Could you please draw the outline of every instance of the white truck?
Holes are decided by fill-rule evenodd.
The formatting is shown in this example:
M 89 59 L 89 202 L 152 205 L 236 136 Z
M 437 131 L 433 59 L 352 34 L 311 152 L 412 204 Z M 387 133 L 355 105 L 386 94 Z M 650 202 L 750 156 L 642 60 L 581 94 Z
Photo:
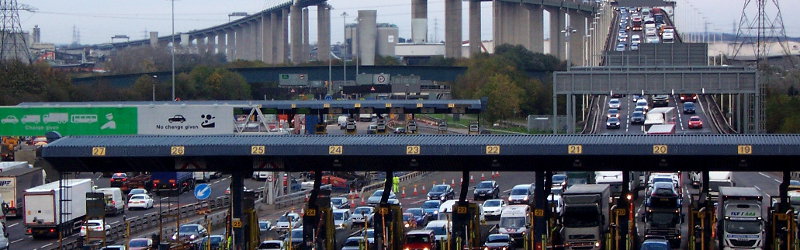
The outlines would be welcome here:
M 25 209 L 24 218 L 24 223 L 27 230 L 29 230 L 34 238 L 53 237 L 58 237 L 60 229 L 64 236 L 70 235 L 78 231 L 86 215 L 86 192 L 92 192 L 93 184 L 91 179 L 69 179 L 67 180 L 62 180 L 64 188 L 61 187 L 59 181 L 49 183 L 26 190 L 24 196 Z
M 709 178 L 708 182 L 709 190 L 709 195 L 714 201 L 719 195 L 720 187 L 731 187 L 735 186 L 735 182 L 733 180 L 732 171 L 709 171 Z
M 762 213 L 762 195 L 760 191 L 753 187 L 720 187 L 719 192 L 720 196 L 719 203 L 717 207 L 717 237 L 719 249 L 761 249 L 764 247 L 765 235 L 765 222 Z
M 562 195 L 564 206 L 560 215 L 563 221 L 563 226 L 561 230 L 562 239 L 564 239 L 565 249 L 603 249 L 604 236 L 609 226 L 609 219 L 607 216 L 609 209 L 609 198 L 611 197 L 610 186 L 606 184 L 580 184 L 569 187 Z
M 24 168 L 28 168 L 29 166 L 28 162 L 24 161 L 9 161 L 5 162 L 0 162 L 0 172 L 8 171 L 14 169 Z
M 622 192 L 623 184 L 623 171 L 595 171 L 595 184 L 608 184 L 611 190 L 611 194 L 616 197 L 620 197 Z
M 507 234 L 518 241 L 524 239 L 530 227 L 530 206 L 526 205 L 508 205 L 502 209 L 498 226 L 498 232 L 502 234 Z
M 675 107 L 660 107 L 658 108 L 654 108 L 647 112 L 646 117 L 644 124 L 647 130 L 651 125 L 659 125 L 663 124 L 674 123 L 675 117 Z
M 24 204 L 24 196 L 25 190 L 34 187 L 39 186 L 44 184 L 45 180 L 44 170 L 41 168 L 20 168 L 7 171 L 0 172 L 0 196 L 2 196 L 2 207 L 6 212 L 6 216 L 9 217 L 16 218 L 22 216 Z

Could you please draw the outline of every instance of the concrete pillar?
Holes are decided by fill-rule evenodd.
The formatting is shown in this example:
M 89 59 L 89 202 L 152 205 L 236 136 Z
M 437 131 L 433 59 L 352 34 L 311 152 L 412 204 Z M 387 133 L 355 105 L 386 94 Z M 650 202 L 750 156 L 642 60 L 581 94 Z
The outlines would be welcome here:
M 527 4 L 529 17 L 530 43 L 530 50 L 535 53 L 544 53 L 544 38 L 543 36 L 544 32 L 543 9 L 542 5 Z
M 502 39 L 504 44 L 513 44 L 516 42 L 514 25 L 516 20 L 514 20 L 514 12 L 513 3 L 502 2 L 501 6 L 502 10 L 502 25 L 503 25 L 502 29 L 503 35 L 502 33 L 503 38 Z
M 150 35 L 149 39 L 151 47 L 158 47 L 158 32 L 150 32 L 149 35 Z
M 546 9 L 550 15 L 550 49 L 549 53 L 554 56 L 562 60 L 567 58 L 563 56 L 564 54 L 565 46 L 563 40 L 565 35 L 561 31 L 565 28 L 564 21 L 565 23 L 564 12 L 560 8 L 550 7 Z
M 217 32 L 217 49 L 216 53 L 226 55 L 227 60 L 231 59 L 229 58 L 227 52 L 226 39 L 227 34 L 224 29 Z
M 531 50 L 530 46 L 532 33 L 530 28 L 531 26 L 529 15 L 528 6 L 531 4 L 518 3 L 514 3 L 514 8 L 515 30 L 514 34 L 516 42 L 515 43 L 516 45 L 520 45 L 529 50 Z
M 213 32 L 212 33 L 208 33 L 207 35 L 208 41 L 207 39 L 206 49 L 205 53 L 210 54 L 215 54 L 216 52 L 216 44 L 217 34 Z
M 359 64 L 364 65 L 371 66 L 375 64 L 375 59 L 377 36 L 377 24 L 376 22 L 377 10 L 359 10 L 358 13 L 358 51 L 357 55 L 359 59 Z
M 412 25 L 411 23 L 412 31 L 412 42 L 418 44 L 427 42 L 427 14 L 428 10 L 427 5 L 427 0 L 412 0 L 411 9 L 412 7 Z
M 236 56 L 236 59 L 245 60 L 247 59 L 243 56 L 246 54 L 247 47 L 246 46 L 247 28 L 247 24 L 240 24 L 236 29 L 236 40 L 235 38 L 236 44 L 236 48 L 235 52 Z
M 237 58 L 235 53 L 236 51 L 236 31 L 235 27 L 230 29 L 226 31 L 227 43 L 226 41 L 227 47 L 226 53 L 228 60 L 229 61 L 235 61 Z
M 503 36 L 504 35 L 503 28 L 503 2 L 500 0 L 493 0 L 493 35 L 494 43 L 495 47 L 504 43 Z
M 586 20 L 585 15 L 579 12 L 573 11 L 569 13 L 570 15 L 570 25 L 576 32 L 571 34 L 569 44 L 570 42 L 569 55 L 571 58 L 571 63 L 574 65 L 582 65 L 584 56 L 584 43 L 586 32 Z
M 291 62 L 296 65 L 302 61 L 302 47 L 303 41 L 302 37 L 303 33 L 302 26 L 302 12 L 301 7 L 297 4 L 292 4 L 290 8 L 291 36 L 290 34 L 291 44 L 291 49 L 290 53 L 291 57 Z
M 317 26 L 318 30 L 317 32 L 318 36 L 317 43 L 318 49 L 317 60 L 322 61 L 326 61 L 330 60 L 331 29 L 330 6 L 324 3 L 317 6 L 317 11 L 318 15 L 317 22 L 318 22 Z
M 284 63 L 289 63 L 289 61 L 291 50 L 289 36 L 290 36 L 289 27 L 289 9 L 284 8 L 282 11 L 282 19 L 281 23 L 283 31 L 282 32 L 282 39 L 283 43 L 282 47 L 283 53 L 282 51 L 283 58 L 281 62 Z
M 302 62 L 308 62 L 309 60 L 310 47 L 309 22 L 309 10 L 308 8 L 304 8 L 303 7 L 302 12 L 303 42 L 302 53 L 300 57 Z
M 261 17 L 261 26 L 262 30 L 261 37 L 261 45 L 262 49 L 261 58 L 262 61 L 268 64 L 273 64 L 273 40 L 274 40 L 272 28 L 272 19 L 271 15 L 267 13 L 263 13 Z
M 251 24 L 250 37 L 248 41 L 249 45 L 249 53 L 248 59 L 253 61 L 260 60 L 261 56 L 261 28 L 260 18 L 249 23 Z
M 469 40 L 470 48 L 469 50 L 470 56 L 477 53 L 481 52 L 482 43 L 481 36 L 481 2 L 478 0 L 469 0 Z
M 276 64 L 281 62 L 279 54 L 283 54 L 279 52 L 279 48 L 282 48 L 282 36 L 281 34 L 283 30 L 281 24 L 281 12 L 274 12 L 270 14 L 270 27 L 272 31 L 270 34 L 269 38 L 271 45 L 271 63 Z
M 201 35 L 202 36 L 197 36 L 195 42 L 196 40 L 196 45 L 197 53 L 202 53 L 206 51 L 206 43 L 205 41 L 206 37 Z
M 445 57 L 452 58 L 462 58 L 462 53 L 461 49 L 462 45 L 462 4 L 461 0 L 445 0 Z

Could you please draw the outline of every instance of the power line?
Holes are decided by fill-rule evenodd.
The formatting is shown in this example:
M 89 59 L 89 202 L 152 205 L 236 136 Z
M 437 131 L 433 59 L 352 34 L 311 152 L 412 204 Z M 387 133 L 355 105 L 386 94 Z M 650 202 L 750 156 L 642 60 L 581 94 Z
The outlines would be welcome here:
M 32 62 L 32 58 L 29 50 L 25 32 L 22 31 L 19 15 L 19 10 L 26 10 L 30 11 L 33 9 L 25 5 L 19 5 L 16 0 L 0 0 L 0 14 L 2 17 L 2 24 L 0 24 L 0 60 L 19 60 L 31 64 Z

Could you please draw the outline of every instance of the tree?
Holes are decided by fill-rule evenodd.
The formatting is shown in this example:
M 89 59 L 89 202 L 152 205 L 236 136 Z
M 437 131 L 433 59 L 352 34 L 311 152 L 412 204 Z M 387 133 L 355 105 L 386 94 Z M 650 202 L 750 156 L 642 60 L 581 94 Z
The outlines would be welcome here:
M 513 117 L 519 110 L 521 89 L 514 85 L 509 76 L 502 74 L 492 74 L 489 78 L 487 83 L 482 87 L 478 93 L 478 95 L 488 97 L 488 102 L 484 118 L 490 123 L 503 119 L 507 119 Z

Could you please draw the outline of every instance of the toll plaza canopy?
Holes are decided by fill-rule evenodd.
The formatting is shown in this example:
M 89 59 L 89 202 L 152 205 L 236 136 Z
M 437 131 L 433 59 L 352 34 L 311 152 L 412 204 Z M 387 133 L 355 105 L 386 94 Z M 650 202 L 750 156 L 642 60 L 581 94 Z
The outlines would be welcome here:
M 340 135 L 272 135 L 152 136 L 69 136 L 58 139 L 43 148 L 42 156 L 58 169 L 65 171 L 196 171 L 204 169 L 216 171 L 243 171 L 371 170 L 480 171 L 492 170 L 509 171 L 551 170 L 558 171 L 601 170 L 652 170 L 789 171 L 799 171 L 800 167 L 792 162 L 800 162 L 800 135 Z
M 362 112 L 369 113 L 447 113 L 478 114 L 485 108 L 488 98 L 469 100 L 320 100 L 298 101 L 290 100 L 268 101 L 264 100 L 224 101 L 219 100 L 211 101 L 157 101 L 153 102 L 145 101 L 99 102 L 24 102 L 16 106 L 25 107 L 94 107 L 101 106 L 105 107 L 144 106 L 150 105 L 159 106 L 167 105 L 184 106 L 205 106 L 212 105 L 242 107 L 259 107 L 268 111 L 265 113 L 286 114 L 290 113 L 299 114 L 354 114 Z

